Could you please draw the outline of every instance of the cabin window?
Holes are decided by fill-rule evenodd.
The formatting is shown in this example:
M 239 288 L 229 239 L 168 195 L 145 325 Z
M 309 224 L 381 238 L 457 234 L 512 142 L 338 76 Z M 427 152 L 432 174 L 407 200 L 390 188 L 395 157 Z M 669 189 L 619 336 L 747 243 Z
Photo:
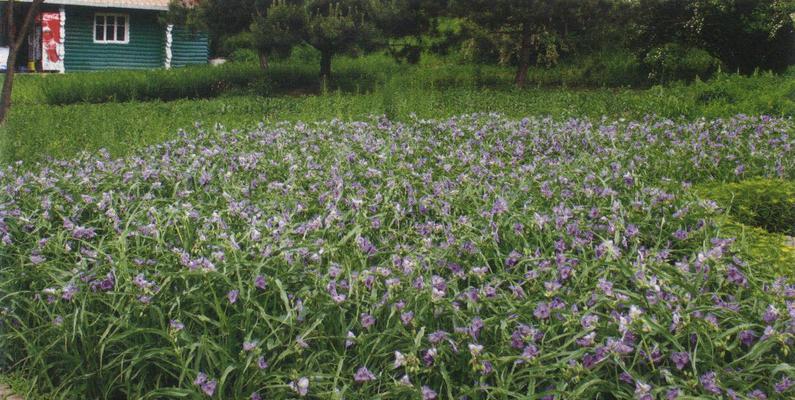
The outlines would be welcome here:
M 125 14 L 96 13 L 94 17 L 94 43 L 117 43 L 124 44 L 129 42 L 129 16 Z

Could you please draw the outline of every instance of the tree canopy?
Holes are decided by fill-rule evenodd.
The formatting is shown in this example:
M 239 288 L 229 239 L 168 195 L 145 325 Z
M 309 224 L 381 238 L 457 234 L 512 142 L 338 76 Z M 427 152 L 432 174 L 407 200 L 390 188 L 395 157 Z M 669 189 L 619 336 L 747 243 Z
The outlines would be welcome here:
M 243 42 L 259 53 L 261 64 L 266 69 L 270 56 L 288 56 L 296 45 L 307 45 L 317 50 L 320 60 L 320 76 L 330 78 L 332 57 L 341 54 L 357 55 L 381 49 L 398 59 L 416 63 L 424 51 L 440 50 L 443 46 L 428 45 L 438 32 L 440 19 L 461 21 L 460 36 L 468 36 L 490 52 L 498 55 L 494 61 L 516 65 L 515 83 L 520 87 L 526 85 L 528 69 L 531 65 L 552 66 L 564 58 L 600 51 L 605 48 L 618 47 L 633 52 L 639 63 L 676 64 L 695 54 L 703 65 L 712 65 L 706 57 L 727 68 L 745 73 L 758 69 L 781 70 L 795 62 L 794 0 L 422 0 L 199 0 L 196 6 L 187 9 L 182 1 L 174 0 L 171 17 L 187 24 L 209 30 L 215 51 L 222 51 L 226 44 Z

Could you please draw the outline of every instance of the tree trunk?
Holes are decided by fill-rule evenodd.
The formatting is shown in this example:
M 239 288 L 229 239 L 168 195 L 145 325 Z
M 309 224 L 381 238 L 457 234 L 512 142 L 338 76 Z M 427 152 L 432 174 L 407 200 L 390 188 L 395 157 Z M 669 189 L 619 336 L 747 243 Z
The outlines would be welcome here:
M 9 51 L 7 69 L 1 92 L 0 93 L 0 125 L 4 124 L 11 106 L 11 97 L 15 70 L 14 66 L 16 62 L 17 52 L 10 48 Z
M 333 53 L 328 50 L 322 50 L 321 55 L 320 76 L 322 81 L 329 81 L 331 78 L 331 69 L 332 59 Z
M 267 70 L 269 67 L 269 58 L 267 53 L 263 51 L 260 50 L 258 53 L 259 59 L 259 63 L 262 70 Z
M 529 26 L 525 24 L 523 27 L 520 40 L 520 47 L 518 57 L 518 66 L 514 82 L 517 87 L 522 88 L 526 85 L 528 69 L 530 65 L 531 41 L 531 34 Z
M 9 0 L 7 4 L 7 32 L 9 43 L 9 50 L 7 68 L 0 97 L 0 125 L 4 125 L 11 107 L 13 82 L 15 71 L 15 66 L 18 53 L 24 40 L 26 40 L 28 32 L 33 24 L 34 17 L 39 7 L 45 0 L 35 0 L 31 3 L 22 25 L 18 32 L 14 32 L 13 14 L 15 1 Z

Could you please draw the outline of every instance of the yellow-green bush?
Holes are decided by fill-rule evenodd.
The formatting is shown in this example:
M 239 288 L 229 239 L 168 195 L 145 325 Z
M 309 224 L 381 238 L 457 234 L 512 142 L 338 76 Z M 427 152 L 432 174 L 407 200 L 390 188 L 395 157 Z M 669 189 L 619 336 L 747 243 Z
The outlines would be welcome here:
M 754 179 L 741 182 L 708 186 L 698 189 L 701 196 L 716 201 L 721 207 L 725 208 L 735 221 L 743 224 L 762 228 L 770 232 L 774 232 L 795 235 L 795 182 L 785 180 L 769 179 Z

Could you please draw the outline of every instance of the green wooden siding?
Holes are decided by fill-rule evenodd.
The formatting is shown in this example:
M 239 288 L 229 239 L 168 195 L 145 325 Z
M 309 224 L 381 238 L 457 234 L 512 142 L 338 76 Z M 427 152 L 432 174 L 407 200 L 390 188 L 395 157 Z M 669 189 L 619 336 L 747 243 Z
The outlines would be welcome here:
M 206 33 L 202 32 L 194 32 L 182 27 L 174 27 L 172 34 L 172 67 L 178 67 L 196 64 L 206 64 L 208 60 L 208 38 Z
M 65 71 L 115 69 L 138 69 L 163 67 L 165 54 L 165 27 L 158 22 L 158 13 L 153 11 L 113 9 L 82 7 L 66 7 Z M 120 13 L 129 15 L 129 43 L 123 44 L 112 44 L 94 43 L 93 32 L 94 13 Z

